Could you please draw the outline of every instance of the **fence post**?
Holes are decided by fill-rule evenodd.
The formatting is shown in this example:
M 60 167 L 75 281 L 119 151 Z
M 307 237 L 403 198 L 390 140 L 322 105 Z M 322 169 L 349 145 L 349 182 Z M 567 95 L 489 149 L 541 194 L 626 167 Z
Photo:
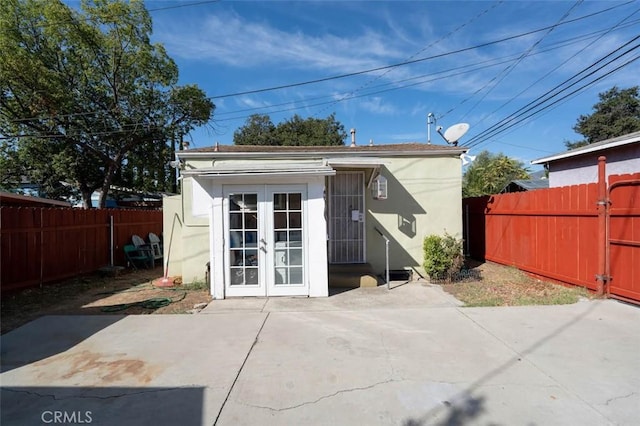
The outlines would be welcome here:
M 597 203 L 598 213 L 598 268 L 596 278 L 598 282 L 597 287 L 597 293 L 600 297 L 604 294 L 608 279 L 607 272 L 607 264 L 608 260 L 606 254 L 608 241 L 607 240 L 607 222 L 608 204 L 607 193 L 606 170 L 606 157 L 601 155 L 598 159 L 598 199 Z
M 114 266 L 114 222 L 113 215 L 109 215 L 110 220 L 109 224 L 110 234 L 110 262 L 109 266 L 112 267 Z

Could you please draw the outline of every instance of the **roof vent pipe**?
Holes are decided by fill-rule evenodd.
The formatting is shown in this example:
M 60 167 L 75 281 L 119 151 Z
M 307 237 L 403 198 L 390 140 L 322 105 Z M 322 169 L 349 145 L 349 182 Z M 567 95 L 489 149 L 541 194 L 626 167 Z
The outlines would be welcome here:
M 372 140 L 374 139 L 370 139 L 369 142 L 369 146 L 373 146 L 374 141 Z
M 350 130 L 351 136 L 351 147 L 355 147 L 356 145 L 356 137 L 355 139 L 356 130 L 357 129 L 353 128 Z
M 219 150 L 219 141 L 216 141 L 214 149 L 214 152 L 218 152 Z

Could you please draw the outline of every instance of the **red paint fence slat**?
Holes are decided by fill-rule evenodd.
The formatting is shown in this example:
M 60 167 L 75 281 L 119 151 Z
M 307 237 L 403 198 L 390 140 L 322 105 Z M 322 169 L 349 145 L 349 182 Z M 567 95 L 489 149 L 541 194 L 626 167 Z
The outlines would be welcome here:
M 597 290 L 598 258 L 599 243 L 598 234 L 598 188 L 596 183 L 463 199 L 463 230 L 467 255 L 480 260 L 487 260 L 516 267 L 522 270 L 563 282 Z M 612 277 L 607 290 L 614 295 L 640 302 L 640 174 L 609 176 L 609 185 L 622 181 L 636 183 L 618 187 L 613 186 L 610 192 L 609 231 L 608 275 Z
M 146 239 L 150 231 L 158 235 L 162 234 L 162 210 L 120 210 L 94 209 L 90 210 L 54 208 L 0 207 L 0 291 L 6 291 L 35 286 L 95 271 L 110 264 L 110 216 L 114 219 L 114 265 L 126 265 L 122 246 L 131 243 L 131 235 L 136 234 Z

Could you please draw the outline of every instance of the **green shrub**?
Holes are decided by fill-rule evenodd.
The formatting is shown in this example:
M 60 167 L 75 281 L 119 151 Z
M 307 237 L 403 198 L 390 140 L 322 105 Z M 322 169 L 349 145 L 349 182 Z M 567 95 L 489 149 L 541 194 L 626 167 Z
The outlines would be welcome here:
M 451 281 L 452 275 L 460 271 L 463 265 L 464 260 L 463 253 L 463 243 L 461 239 L 457 239 L 445 232 L 444 236 L 436 235 L 430 235 L 425 237 L 423 245 L 424 253 L 424 268 L 431 280 L 442 280 Z

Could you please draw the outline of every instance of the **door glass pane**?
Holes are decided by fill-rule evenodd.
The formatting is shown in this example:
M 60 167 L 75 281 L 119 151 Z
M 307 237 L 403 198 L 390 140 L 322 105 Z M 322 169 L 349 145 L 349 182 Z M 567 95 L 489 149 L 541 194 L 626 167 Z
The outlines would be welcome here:
M 303 272 L 302 267 L 291 267 L 290 269 L 289 267 L 290 277 L 289 284 L 299 284 L 297 285 L 303 284 Z
M 242 215 L 238 213 L 231 212 L 230 215 L 230 228 L 233 229 L 241 229 L 242 227 Z
M 257 213 L 250 212 L 252 213 L 244 213 L 244 225 L 245 229 L 257 229 Z
M 294 265 L 301 266 L 302 264 L 302 250 L 300 249 L 290 249 L 289 252 L 289 265 Z
M 246 280 L 246 284 L 255 285 L 259 284 L 258 277 L 258 268 L 256 267 L 250 267 L 245 269 Z
M 244 235 L 245 235 L 245 247 L 257 247 L 257 231 L 246 231 Z
M 274 228 L 277 229 L 286 229 L 287 227 L 287 214 L 284 212 L 275 212 L 274 215 Z
M 300 228 L 302 227 L 301 222 L 301 212 L 293 212 L 289 213 L 289 227 L 292 228 Z
M 244 206 L 240 206 L 242 207 L 244 211 L 256 211 L 257 213 L 257 194 L 243 194 L 244 196 Z
M 274 210 L 286 210 L 287 199 L 286 194 L 274 194 Z
M 234 286 L 259 285 L 258 254 L 258 228 L 257 203 L 257 194 L 252 193 L 229 194 L 229 197 L 229 249 L 229 275 L 230 285 Z
M 274 246 L 273 257 L 274 263 L 273 267 L 275 285 L 304 285 L 304 249 L 302 245 L 303 220 L 301 208 L 302 204 L 302 193 L 279 193 L 274 195 L 273 201 L 274 205 L 273 217 L 274 229 Z
M 302 198 L 300 193 L 291 193 L 293 194 L 288 194 L 289 196 L 289 209 L 292 210 L 302 210 L 301 207 L 301 198 Z

